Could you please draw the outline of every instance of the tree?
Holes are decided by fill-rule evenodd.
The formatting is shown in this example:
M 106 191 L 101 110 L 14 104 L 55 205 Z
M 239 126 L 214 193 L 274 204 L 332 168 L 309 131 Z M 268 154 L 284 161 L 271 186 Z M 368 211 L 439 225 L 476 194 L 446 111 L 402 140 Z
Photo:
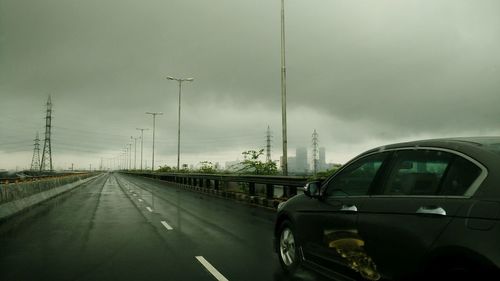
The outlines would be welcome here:
M 312 180 L 310 181 L 317 180 L 323 180 L 334 174 L 340 167 L 332 167 L 331 169 L 324 171 L 319 172 L 315 175 L 309 178 L 308 180 Z
M 244 159 L 240 164 L 242 168 L 238 170 L 238 172 L 251 174 L 262 175 L 276 175 L 278 172 L 277 166 L 275 162 L 271 161 L 264 162 L 258 159 L 263 155 L 264 149 L 257 150 L 250 150 L 242 152 Z
M 172 168 L 166 165 L 164 166 L 160 166 L 160 168 L 155 171 L 157 172 L 172 172 L 173 170 Z
M 200 164 L 201 166 L 198 171 L 201 173 L 216 173 L 217 171 L 216 167 L 215 166 L 212 162 L 208 161 L 201 161 Z

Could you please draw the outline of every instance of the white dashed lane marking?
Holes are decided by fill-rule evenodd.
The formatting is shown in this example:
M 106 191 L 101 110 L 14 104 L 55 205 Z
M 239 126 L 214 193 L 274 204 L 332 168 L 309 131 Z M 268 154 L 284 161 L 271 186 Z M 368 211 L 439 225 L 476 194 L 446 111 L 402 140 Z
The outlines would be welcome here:
M 153 211 L 149 206 L 145 208 L 150 212 L 154 212 Z
M 173 230 L 173 228 L 165 221 L 161 221 L 162 225 L 168 230 Z
M 226 278 L 214 267 L 202 256 L 198 256 L 194 257 L 219 281 L 228 281 L 228 279 Z

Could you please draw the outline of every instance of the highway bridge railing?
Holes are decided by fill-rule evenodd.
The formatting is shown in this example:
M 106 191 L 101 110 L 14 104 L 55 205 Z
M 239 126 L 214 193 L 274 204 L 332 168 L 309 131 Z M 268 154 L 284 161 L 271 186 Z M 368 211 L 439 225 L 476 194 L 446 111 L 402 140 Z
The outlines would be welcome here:
M 246 201 L 274 208 L 281 202 L 289 198 L 302 192 L 302 188 L 308 180 L 308 177 L 290 176 L 274 176 L 252 175 L 214 174 L 182 173 L 162 173 L 140 172 L 124 172 L 126 174 L 151 178 L 168 182 L 193 190 Z

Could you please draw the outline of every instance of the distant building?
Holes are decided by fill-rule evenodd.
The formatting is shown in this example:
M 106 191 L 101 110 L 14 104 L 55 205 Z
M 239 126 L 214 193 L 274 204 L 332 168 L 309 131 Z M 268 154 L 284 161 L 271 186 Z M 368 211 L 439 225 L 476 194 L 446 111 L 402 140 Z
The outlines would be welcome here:
M 319 171 L 323 171 L 328 169 L 326 162 L 326 152 L 325 147 L 320 147 L 319 150 L 319 154 L 318 169 Z
M 243 165 L 241 165 L 241 161 L 239 160 L 235 160 L 237 161 L 229 161 L 225 162 L 225 169 L 228 171 L 235 172 L 243 168 Z
M 288 172 L 296 172 L 297 168 L 296 167 L 296 157 L 288 157 L 287 160 Z
M 309 172 L 309 168 L 307 154 L 307 149 L 303 147 L 301 147 L 296 149 L 296 153 L 295 157 L 288 157 L 288 170 L 290 173 L 301 174 L 307 173 Z
M 302 172 L 307 173 L 309 170 L 308 159 L 308 155 L 307 150 L 305 147 L 300 147 L 296 149 L 296 168 L 297 172 L 304 173 Z

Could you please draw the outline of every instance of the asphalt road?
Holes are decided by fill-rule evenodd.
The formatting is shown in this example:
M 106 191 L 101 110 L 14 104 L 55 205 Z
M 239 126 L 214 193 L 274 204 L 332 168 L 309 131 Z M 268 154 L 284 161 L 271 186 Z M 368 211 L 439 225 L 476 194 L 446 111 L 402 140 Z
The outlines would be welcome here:
M 106 174 L 54 199 L 48 201 L 0 225 L 0 280 L 201 280 L 321 280 L 320 276 L 303 271 L 293 278 L 284 276 L 280 269 L 278 260 L 272 249 L 274 211 L 180 189 L 163 182 L 142 178 L 114 174 Z

